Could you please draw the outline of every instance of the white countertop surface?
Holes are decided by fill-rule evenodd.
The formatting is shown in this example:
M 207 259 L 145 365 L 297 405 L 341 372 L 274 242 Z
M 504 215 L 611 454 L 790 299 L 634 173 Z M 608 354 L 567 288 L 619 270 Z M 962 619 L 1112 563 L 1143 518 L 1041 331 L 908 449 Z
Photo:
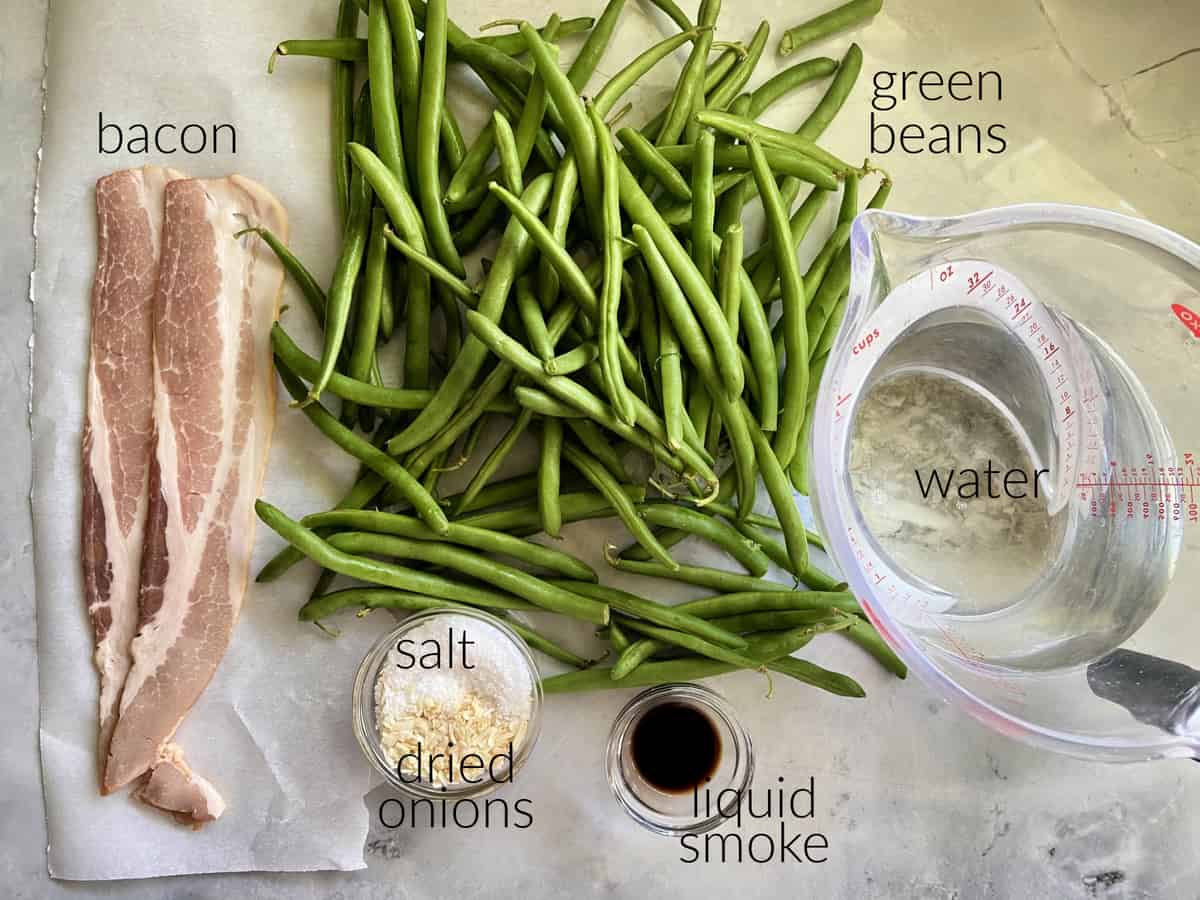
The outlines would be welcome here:
M 484 897 L 505 896 L 937 898 L 1200 898 L 1200 769 L 1185 761 L 1111 767 L 1040 754 L 984 730 L 935 698 L 917 681 L 898 682 L 856 659 L 852 673 L 863 681 L 869 699 L 852 704 L 777 680 L 775 700 L 763 704 L 761 680 L 747 673 L 714 683 L 737 707 L 754 738 L 762 776 L 816 777 L 816 816 L 809 827 L 829 836 L 829 861 L 820 865 L 682 864 L 677 845 L 643 831 L 617 810 L 604 781 L 600 757 L 607 729 L 628 691 L 548 700 L 540 743 L 519 794 L 534 798 L 535 826 L 525 831 L 373 829 L 363 872 L 203 876 L 130 882 L 64 883 L 48 879 L 38 756 L 33 574 L 30 539 L 28 397 L 33 190 L 40 130 L 46 1 L 10 5 L 0 41 L 0 201 L 0 272 L 7 290 L 0 308 L 0 404 L 9 427 L 0 432 L 0 454 L 10 475 L 0 482 L 0 572 L 6 584 L 0 651 L 8 700 L 0 708 L 0 864 L 7 896 L 250 897 Z M 1013 144 L 1002 157 L 942 159 L 891 156 L 879 161 L 897 177 L 895 208 L 933 214 L 1032 199 L 1086 202 L 1143 215 L 1196 239 L 1200 234 L 1200 107 L 1194 92 L 1200 70 L 1200 8 L 1191 0 L 1131 4 L 1125 0 L 892 0 L 862 42 L 868 58 L 854 104 L 835 126 L 835 150 L 864 144 L 870 71 L 880 68 L 999 68 L 1009 92 L 999 110 Z M 747 37 L 760 12 L 780 21 L 805 14 L 760 3 L 746 20 L 726 1 L 721 37 Z M 517 11 L 489 2 L 463 21 L 474 24 Z M 589 4 L 563 3 L 564 14 L 581 14 Z M 818 51 L 840 53 L 845 37 Z

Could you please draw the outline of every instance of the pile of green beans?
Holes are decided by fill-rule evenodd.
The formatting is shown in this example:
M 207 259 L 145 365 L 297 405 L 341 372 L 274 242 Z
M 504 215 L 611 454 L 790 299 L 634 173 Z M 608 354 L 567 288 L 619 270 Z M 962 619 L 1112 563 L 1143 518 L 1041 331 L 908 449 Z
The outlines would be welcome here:
M 721 1 L 702 0 L 693 20 L 670 0 L 652 2 L 679 31 L 651 44 L 609 77 L 595 78 L 624 12 L 625 0 L 610 0 L 595 18 L 493 23 L 507 32 L 469 35 L 449 17 L 448 0 L 339 0 L 332 35 L 277 43 L 267 71 L 286 58 L 318 57 L 331 67 L 333 188 L 343 236 L 333 280 L 322 286 L 277 237 L 251 223 L 295 282 L 322 336 L 311 356 L 277 322 L 271 336 L 277 371 L 288 393 L 317 430 L 362 466 L 354 484 L 333 508 L 296 518 L 260 499 L 257 515 L 288 544 L 259 572 L 259 581 L 276 579 L 307 557 L 322 570 L 298 617 L 317 624 L 343 610 L 477 608 L 502 616 L 543 610 L 589 623 L 609 643 L 614 665 L 546 679 L 547 692 L 652 684 L 746 669 L 777 672 L 841 696 L 863 696 L 855 680 L 790 656 L 820 633 L 841 633 L 902 678 L 905 670 L 863 616 L 854 597 L 810 560 L 809 546 L 823 547 L 795 510 L 794 491 L 808 492 L 807 448 L 813 398 L 842 315 L 849 275 L 848 237 L 862 182 L 878 170 L 850 165 L 818 142 L 858 79 L 863 53 L 852 44 L 841 61 L 815 56 L 750 86 L 771 32 L 765 21 L 743 43 L 717 40 Z M 620 520 L 632 543 L 603 553 L 616 570 L 707 587 L 716 594 L 673 607 L 605 584 L 583 559 L 528 539 L 540 533 L 559 540 L 570 523 L 604 517 Z M 665 106 L 613 132 L 623 98 L 653 68 L 680 63 L 683 69 Z M 463 136 L 449 67 L 465 67 L 495 102 L 479 134 Z M 858 0 L 785 36 L 786 52 L 874 14 L 880 3 Z M 812 112 L 794 127 L 758 121 L 779 100 L 816 87 Z M 841 192 L 840 210 L 806 272 L 795 257 L 833 194 Z M 532 648 L 579 670 L 592 662 L 522 623 L 513 625 Z M 671 551 L 686 540 L 723 550 L 733 571 L 682 564 Z M 538 445 L 535 468 L 504 479 L 496 477 L 523 441 Z M 767 216 L 764 240 L 742 220 L 756 196 Z M 468 479 L 459 493 L 445 495 L 439 481 L 457 469 Z M 500 442 L 481 452 L 481 435 L 508 421 Z M 754 511 L 760 477 L 776 514 Z M 882 206 L 891 184 L 886 176 L 867 206 Z M 568 64 L 564 39 L 573 34 L 578 48 Z M 404 352 L 382 353 L 393 339 Z

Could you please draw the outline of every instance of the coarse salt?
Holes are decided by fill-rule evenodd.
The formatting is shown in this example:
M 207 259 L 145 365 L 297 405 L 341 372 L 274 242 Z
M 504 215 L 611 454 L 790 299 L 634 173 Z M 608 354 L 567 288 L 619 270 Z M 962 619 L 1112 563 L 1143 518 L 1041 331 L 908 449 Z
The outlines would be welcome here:
M 393 646 L 382 664 L 375 684 L 376 722 L 383 753 L 393 767 L 400 766 L 405 777 L 420 775 L 423 780 L 429 778 L 429 759 L 442 754 L 433 764 L 432 780 L 435 787 L 452 783 L 456 775 L 450 767 L 450 754 L 457 760 L 476 753 L 487 767 L 494 758 L 518 747 L 527 729 L 532 712 L 534 688 L 527 660 L 506 634 L 486 621 L 464 615 L 449 613 L 431 617 L 403 635 L 411 652 L 406 656 Z M 412 656 L 419 658 L 432 652 L 436 643 L 441 667 L 428 668 L 412 665 Z M 464 654 L 460 641 L 464 635 L 469 641 Z M 413 756 L 419 749 L 421 770 Z M 454 652 L 456 663 L 446 664 Z

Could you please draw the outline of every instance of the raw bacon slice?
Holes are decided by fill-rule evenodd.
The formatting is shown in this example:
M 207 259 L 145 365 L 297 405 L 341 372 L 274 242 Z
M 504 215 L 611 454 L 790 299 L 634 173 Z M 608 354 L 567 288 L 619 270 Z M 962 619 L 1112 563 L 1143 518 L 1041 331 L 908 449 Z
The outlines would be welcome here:
M 178 172 L 156 166 L 105 175 L 96 185 L 98 251 L 91 305 L 91 329 L 86 416 L 83 428 L 82 554 L 85 600 L 94 631 L 94 661 L 100 677 L 98 763 L 101 784 L 121 692 L 130 664 L 129 648 L 138 620 L 138 591 L 148 493 L 148 472 L 152 453 L 153 347 L 153 304 L 158 274 L 163 195 L 167 182 L 182 177 Z
M 260 490 L 274 416 L 274 386 L 268 334 L 277 315 L 283 272 L 276 258 L 256 235 L 233 236 L 249 225 L 263 225 L 286 241 L 287 219 L 283 208 L 264 188 L 238 175 L 223 179 L 174 181 L 165 190 L 160 271 L 155 301 L 154 454 L 149 465 L 150 497 L 142 564 L 138 631 L 131 644 L 132 667 L 127 677 L 105 771 L 105 789 L 116 790 L 155 767 L 163 749 L 210 680 L 227 649 L 245 592 L 254 527 L 253 501 Z
M 139 800 L 173 815 L 180 824 L 190 825 L 197 830 L 206 823 L 219 817 L 225 809 L 225 803 L 213 786 L 190 769 L 183 757 L 181 749 L 173 743 L 167 743 L 160 751 L 158 759 L 150 773 L 134 794 Z

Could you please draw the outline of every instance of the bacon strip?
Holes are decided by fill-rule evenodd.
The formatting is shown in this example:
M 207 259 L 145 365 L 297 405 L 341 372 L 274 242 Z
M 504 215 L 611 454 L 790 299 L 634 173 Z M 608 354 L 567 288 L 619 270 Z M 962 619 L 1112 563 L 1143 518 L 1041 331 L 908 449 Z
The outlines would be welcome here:
M 94 661 L 100 677 L 98 758 L 101 783 L 119 699 L 130 665 L 129 647 L 137 624 L 139 582 L 148 494 L 148 474 L 152 449 L 153 351 L 153 303 L 159 268 L 159 248 L 164 190 L 167 182 L 181 177 L 179 172 L 157 167 L 116 172 L 96 182 L 98 250 L 91 305 L 92 318 L 87 400 L 82 447 L 83 476 L 82 547 L 85 601 L 94 632 Z
M 165 190 L 160 271 L 154 305 L 154 451 L 149 467 L 150 496 L 141 573 L 138 631 L 131 643 L 132 668 L 127 676 L 105 770 L 104 789 L 113 791 L 154 769 L 147 786 L 168 778 L 156 769 L 173 734 L 211 679 L 228 646 L 245 592 L 254 527 L 253 502 L 261 487 L 274 416 L 274 382 L 270 363 L 269 330 L 277 315 L 284 274 L 275 257 L 257 236 L 233 237 L 249 224 L 266 226 L 286 241 L 287 219 L 283 208 L 264 188 L 238 175 L 222 179 L 172 181 Z M 192 803 L 174 803 L 173 812 L 202 806 L 203 797 Z M 202 780 L 189 775 L 181 781 L 202 792 Z

